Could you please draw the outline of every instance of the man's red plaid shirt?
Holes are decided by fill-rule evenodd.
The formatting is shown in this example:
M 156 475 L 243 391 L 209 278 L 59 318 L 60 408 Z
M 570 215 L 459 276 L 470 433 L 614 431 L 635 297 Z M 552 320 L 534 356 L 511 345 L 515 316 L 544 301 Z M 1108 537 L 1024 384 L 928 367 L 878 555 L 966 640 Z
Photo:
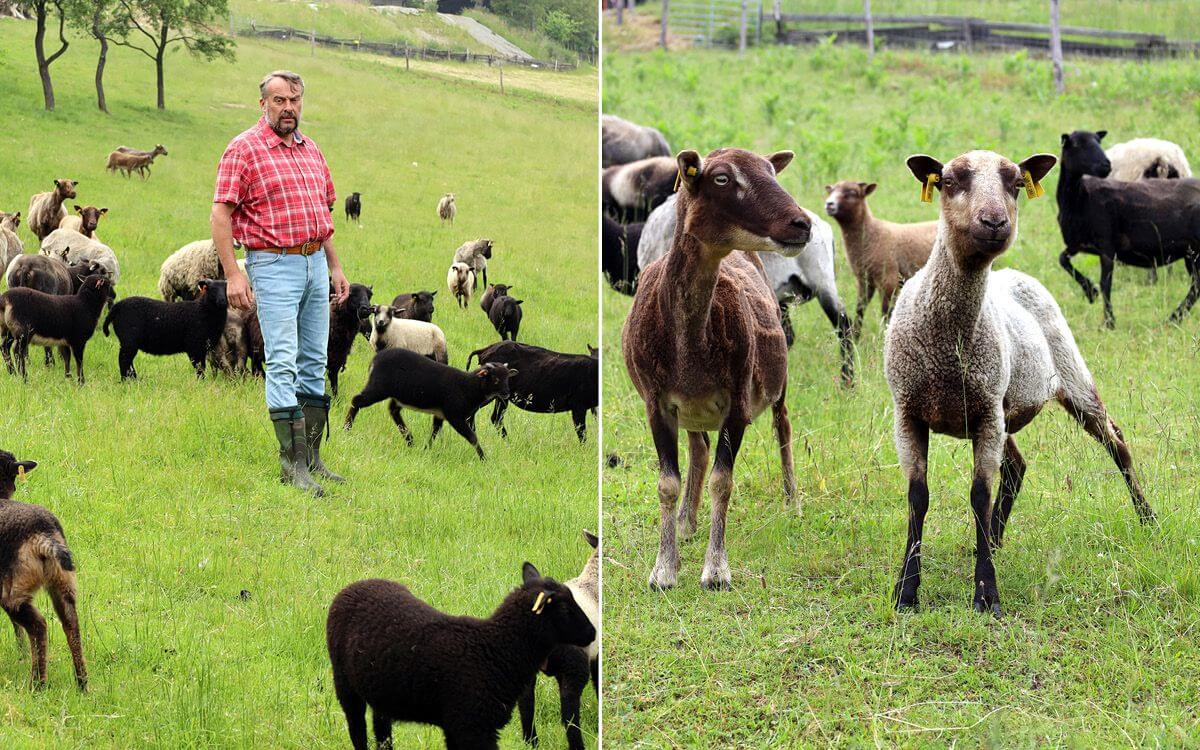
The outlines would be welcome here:
M 336 198 L 332 177 L 324 157 L 315 142 L 295 131 L 293 145 L 289 147 L 271 128 L 264 116 L 255 126 L 234 138 L 229 144 L 218 165 L 214 203 L 234 204 L 232 227 L 234 238 L 248 249 L 292 247 L 311 241 L 324 241 L 334 233 L 330 209 Z

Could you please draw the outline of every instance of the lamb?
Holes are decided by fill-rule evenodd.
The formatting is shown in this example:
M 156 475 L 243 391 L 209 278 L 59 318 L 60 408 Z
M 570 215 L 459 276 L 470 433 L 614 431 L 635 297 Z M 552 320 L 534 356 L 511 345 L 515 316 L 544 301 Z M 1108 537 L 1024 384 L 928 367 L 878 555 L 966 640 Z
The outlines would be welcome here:
M 1151 138 L 1139 138 L 1111 146 L 1105 153 L 1111 164 L 1110 178 L 1125 181 L 1132 181 L 1157 178 L 1167 179 L 1190 178 L 1192 175 L 1188 161 L 1181 147 L 1173 142 Z
M 468 305 L 475 286 L 475 273 L 467 263 L 461 262 L 454 262 L 447 273 L 447 285 L 450 292 L 454 295 L 459 306 L 465 309 Z
M 258 320 L 256 304 L 252 304 L 250 309 L 242 310 L 228 306 L 225 325 L 221 336 L 209 353 L 209 364 L 214 369 L 232 376 L 244 375 L 247 371 L 257 377 L 264 377 L 265 347 L 261 327 Z
M 16 371 L 27 381 L 28 345 L 57 346 L 63 358 L 66 376 L 70 376 L 69 354 L 75 357 L 78 384 L 84 384 L 83 355 L 87 343 L 93 335 L 102 308 L 113 294 L 111 281 L 104 276 L 93 275 L 86 278 L 75 295 L 50 294 L 25 287 L 12 288 L 0 297 L 0 349 L 9 372 L 14 372 L 11 350 L 15 343 L 17 363 Z
M 550 653 L 541 671 L 557 680 L 559 686 L 561 718 L 567 732 L 569 750 L 584 750 L 584 744 L 580 728 L 581 723 L 579 701 L 590 675 L 597 694 L 599 694 L 599 648 L 601 640 L 599 610 L 599 538 L 585 530 L 583 534 L 593 552 L 579 576 L 563 583 L 571 591 L 575 601 L 585 613 L 596 631 L 596 639 L 586 647 L 560 645 Z M 524 741 L 532 745 L 538 745 L 538 739 L 534 723 L 536 675 L 518 701 Z
M 70 179 L 59 179 L 54 181 L 55 189 L 49 192 L 38 193 L 31 197 L 27 215 L 27 222 L 29 230 L 41 241 L 58 227 L 65 216 L 66 212 L 62 205 L 64 200 L 75 198 L 78 182 Z
M 204 376 L 206 355 L 222 336 L 225 326 L 228 304 L 225 280 L 202 279 L 199 285 L 201 293 L 197 300 L 182 302 L 167 302 L 139 296 L 127 297 L 113 306 L 103 324 L 104 335 L 108 337 L 111 324 L 120 343 L 118 362 L 121 379 L 138 378 L 133 362 L 139 350 L 155 355 L 186 353 L 199 379 Z
M 108 209 L 93 206 L 81 207 L 76 203 L 73 208 L 77 215 L 64 217 L 60 223 L 59 228 L 71 229 L 91 239 L 97 239 L 95 232 L 101 217 L 106 215 Z
M 72 657 L 77 687 L 86 692 L 88 680 L 77 610 L 77 585 L 75 565 L 60 522 L 49 510 L 39 506 L 13 500 L 16 479 L 28 476 L 38 465 L 36 461 L 18 460 L 11 452 L 0 450 L 0 598 L 0 604 L 12 621 L 20 644 L 22 631 L 28 634 L 31 660 L 31 681 L 35 687 L 45 687 L 47 680 L 47 624 L 33 602 L 38 589 L 45 588 L 61 623 Z
M 506 296 L 513 287 L 512 285 L 498 284 L 489 284 L 480 299 L 480 308 L 484 311 L 485 315 L 489 315 L 493 301 L 500 296 Z
M 40 252 L 44 255 L 57 257 L 70 264 L 92 261 L 102 264 L 114 285 L 119 282 L 120 268 L 118 259 L 111 247 L 97 240 L 91 239 L 71 229 L 59 228 L 47 235 L 42 241 Z
M 826 187 L 825 211 L 837 221 L 841 229 L 847 258 L 858 283 L 858 298 L 852 331 L 856 342 L 861 333 L 863 315 L 876 290 L 880 291 L 882 316 L 885 326 L 890 316 L 891 301 L 901 285 L 921 268 L 928 259 L 938 228 L 936 221 L 907 224 L 895 223 L 875 218 L 865 199 L 875 191 L 877 183 L 842 181 Z
M 834 268 L 836 250 L 832 226 L 812 212 L 800 207 L 810 224 L 810 241 L 797 257 L 768 252 L 757 255 L 778 303 L 786 344 L 790 348 L 795 340 L 789 311 L 795 305 L 804 303 L 815 297 L 833 327 L 839 341 L 841 360 L 840 378 L 843 385 L 850 387 L 854 384 L 855 351 L 851 324 L 837 290 Z M 677 223 L 677 196 L 671 196 L 663 205 L 653 211 L 643 227 L 637 247 L 637 266 L 643 269 L 669 251 L 672 245 Z
M 144 179 L 150 174 L 150 166 L 158 155 L 167 155 L 167 151 L 162 144 L 158 144 L 152 151 L 143 151 L 121 146 L 109 154 L 106 167 L 111 172 L 119 170 L 128 178 L 135 169 Z
M 373 310 L 371 303 L 373 287 L 355 283 L 351 285 L 346 301 L 340 303 L 334 302 L 330 304 L 330 322 L 327 349 L 327 371 L 332 395 L 337 397 L 339 388 L 338 380 L 341 373 L 345 368 L 355 339 L 360 330 L 360 324 L 372 314 Z
M 412 320 L 417 320 L 431 323 L 434 311 L 434 299 L 437 291 L 417 291 L 419 292 L 397 294 L 391 305 L 399 311 L 403 310 L 401 317 Z
M 1104 446 L 1122 474 L 1140 518 L 1147 523 L 1155 516 L 1143 496 L 1123 434 L 1108 414 L 1067 323 L 1052 295 L 1035 279 L 1012 269 L 991 271 L 992 263 L 1011 246 L 1017 232 L 1017 197 L 1026 185 L 1031 198 L 1057 159 L 1051 154 L 1036 154 L 1017 164 L 990 151 L 971 151 L 944 165 L 925 154 L 909 157 L 908 167 L 924 187 L 932 183 L 941 191 L 939 231 L 928 262 L 901 290 L 885 340 L 884 368 L 894 402 L 895 443 L 901 469 L 908 481 L 909 532 L 894 600 L 899 609 L 915 609 L 920 578 L 923 524 L 929 501 L 927 478 L 929 431 L 972 440 L 974 461 L 970 498 L 977 536 L 973 606 L 976 611 L 1002 614 L 991 549 L 999 546 L 1027 467 L 1012 437 L 1035 417 L 1047 402 L 1057 399 L 1077 422 Z M 998 474 L 1000 487 L 993 504 L 992 487 Z
M 402 406 L 433 415 L 432 430 L 427 447 L 431 446 L 443 423 L 447 422 L 474 447 L 481 462 L 486 459 L 473 429 L 474 415 L 483 406 L 494 399 L 507 399 L 509 395 L 509 379 L 519 374 L 502 363 L 488 363 L 471 372 L 463 372 L 407 349 L 393 348 L 378 352 L 371 363 L 367 382 L 362 391 L 353 398 L 343 427 L 349 431 L 359 410 L 389 399 L 389 412 L 410 447 L 414 439 L 402 417 Z
M 542 575 L 528 561 L 522 567 L 522 585 L 510 593 L 488 619 L 447 615 L 418 599 L 403 584 L 381 579 L 360 580 L 344 588 L 333 600 L 326 624 L 326 640 L 332 666 L 334 691 L 345 714 L 350 737 L 354 750 L 367 750 L 366 707 L 370 705 L 375 739 L 379 748 L 392 748 L 391 725 L 395 720 L 431 724 L 442 728 L 448 749 L 496 750 L 499 731 L 509 720 L 520 695 L 533 680 L 545 659 L 560 645 L 585 646 L 595 640 L 597 632 L 567 586 Z
M 445 336 L 441 329 L 434 324 L 421 321 L 402 318 L 403 310 L 385 304 L 372 307 L 373 323 L 370 341 L 374 351 L 378 352 L 392 348 L 403 348 L 428 357 L 443 364 L 448 364 L 448 354 Z
M 437 214 L 443 226 L 448 222 L 452 227 L 456 214 L 455 194 L 451 193 L 445 193 L 439 201 L 437 208 Z
M 614 115 L 604 114 L 602 118 L 602 167 L 625 164 L 650 157 L 659 156 L 671 157 L 673 153 L 661 132 L 654 128 L 635 124 Z
M 639 270 L 638 257 L 639 241 L 646 223 L 633 223 L 622 226 L 606 214 L 602 214 L 602 248 L 601 269 L 610 286 L 622 294 L 633 295 Z
M 24 246 L 16 232 L 20 222 L 20 212 L 12 213 L 0 212 L 0 265 L 0 270 L 7 271 L 10 263 L 24 252 Z
M 491 258 L 494 245 L 491 239 L 477 239 L 463 244 L 456 250 L 453 261 L 465 263 L 473 269 L 476 279 L 482 278 L 485 288 L 487 285 L 487 261 Z
M 355 221 L 361 229 L 361 193 L 357 192 L 352 192 L 345 200 L 344 205 L 345 215 L 347 221 Z
M 677 171 L 676 160 L 669 156 L 649 158 L 604 169 L 602 176 L 602 205 L 606 213 L 623 224 L 645 221 L 650 212 L 663 203 L 675 190 Z
M 516 341 L 523 315 L 521 307 L 523 301 L 507 295 L 503 295 L 494 298 L 488 314 L 489 319 L 500 336 L 502 340 L 509 340 Z
M 538 413 L 553 413 L 570 412 L 580 443 L 586 440 L 586 414 L 590 409 L 594 415 L 599 403 L 599 375 L 598 350 L 589 347 L 588 354 L 567 354 L 513 341 L 502 341 L 470 353 L 465 364 L 469 370 L 472 358 L 478 357 L 479 364 L 490 362 L 504 362 L 518 371 L 519 375 L 509 378 L 509 399 L 496 401 L 491 418 L 492 424 L 507 438 L 507 431 L 503 424 L 503 417 L 509 402 L 523 410 Z

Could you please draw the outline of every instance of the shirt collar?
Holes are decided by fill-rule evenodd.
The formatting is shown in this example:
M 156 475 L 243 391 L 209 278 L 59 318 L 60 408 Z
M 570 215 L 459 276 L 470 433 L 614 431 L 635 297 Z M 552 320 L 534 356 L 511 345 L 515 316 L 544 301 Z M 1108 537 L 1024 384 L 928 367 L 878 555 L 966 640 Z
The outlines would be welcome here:
M 282 138 L 273 131 L 264 114 L 260 119 L 258 127 L 259 133 L 268 148 L 273 148 L 284 143 Z M 306 140 L 298 130 L 293 131 L 294 145 L 304 145 Z

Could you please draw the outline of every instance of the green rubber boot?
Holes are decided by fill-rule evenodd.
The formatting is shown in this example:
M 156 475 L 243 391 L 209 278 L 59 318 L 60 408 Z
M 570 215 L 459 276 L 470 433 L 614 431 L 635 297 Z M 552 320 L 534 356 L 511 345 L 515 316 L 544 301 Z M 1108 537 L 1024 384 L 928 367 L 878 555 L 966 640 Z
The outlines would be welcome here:
M 308 458 L 308 467 L 311 473 L 334 482 L 344 482 L 345 478 L 326 468 L 320 456 L 320 447 L 327 428 L 330 398 L 325 395 L 297 394 L 297 398 L 302 408 L 305 420 L 307 445 L 309 453 Z
M 302 410 L 298 408 L 272 411 L 272 420 L 276 436 L 280 446 L 279 455 L 281 470 L 281 482 L 292 485 L 317 497 L 323 496 L 324 492 L 320 485 L 312 478 L 308 466 L 308 449 L 305 434 L 306 426 Z

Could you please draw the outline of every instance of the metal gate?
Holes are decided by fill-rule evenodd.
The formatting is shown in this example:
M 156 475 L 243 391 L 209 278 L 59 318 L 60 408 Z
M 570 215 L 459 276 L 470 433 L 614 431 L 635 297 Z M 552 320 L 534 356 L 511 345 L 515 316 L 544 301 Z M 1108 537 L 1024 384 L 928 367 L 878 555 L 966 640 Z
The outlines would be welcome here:
M 671 0 L 665 4 L 667 11 L 667 27 L 671 36 L 685 40 L 696 46 L 724 46 L 738 48 L 744 38 L 746 44 L 755 44 L 761 41 L 763 18 L 763 0 Z

